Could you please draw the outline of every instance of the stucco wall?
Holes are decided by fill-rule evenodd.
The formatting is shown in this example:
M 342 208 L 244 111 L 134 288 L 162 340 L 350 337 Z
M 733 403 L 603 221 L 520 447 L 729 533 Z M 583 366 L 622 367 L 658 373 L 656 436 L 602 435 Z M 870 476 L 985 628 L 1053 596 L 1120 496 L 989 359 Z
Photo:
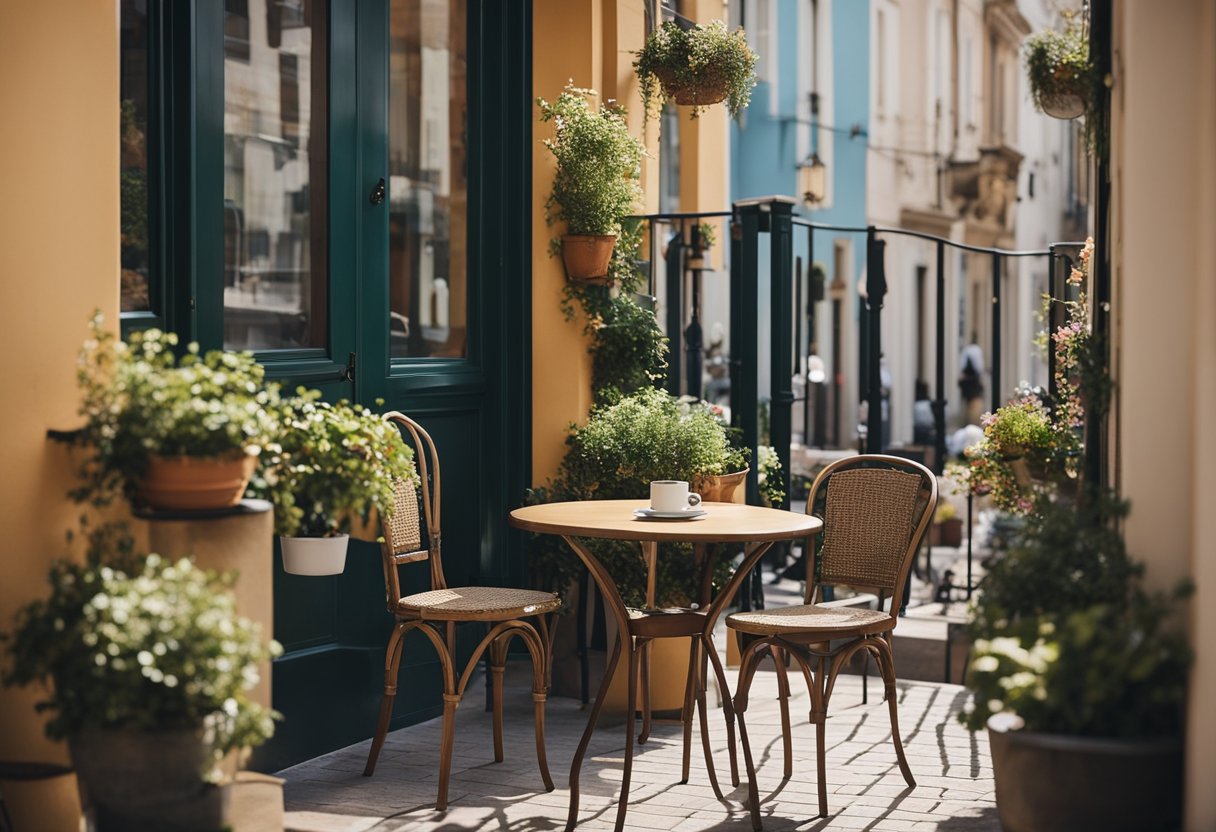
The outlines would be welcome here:
M 1124 495 L 1133 503 L 1125 534 L 1130 551 L 1146 561 L 1149 583 L 1165 589 L 1187 575 L 1195 581 L 1197 601 L 1190 606 L 1188 626 L 1196 656 L 1192 673 L 1187 733 L 1187 830 L 1216 829 L 1216 791 L 1211 788 L 1216 762 L 1216 641 L 1216 614 L 1210 601 L 1216 589 L 1216 512 L 1216 370 L 1216 237 L 1216 159 L 1216 0 L 1162 0 L 1153 4 L 1125 1 L 1115 3 L 1114 120 L 1112 135 L 1113 228 L 1118 402 L 1117 472 Z
M 64 534 L 78 514 L 64 496 L 71 483 L 68 454 L 44 438 L 48 427 L 71 427 L 76 419 L 75 359 L 92 311 L 99 307 L 113 323 L 118 311 L 119 195 L 118 20 L 115 2 L 49 3 L 38 0 L 10 0 L 0 6 L 0 135 L 0 178 L 5 196 L 0 202 L 0 275 L 5 289 L 0 307 L 0 350 L 8 357 L 0 425 L 0 527 L 5 531 L 0 566 L 0 628 L 9 629 L 16 606 L 42 592 L 47 565 L 64 550 Z M 42 739 L 42 722 L 31 718 L 33 693 L 0 689 L 0 760 L 67 759 L 63 750 Z

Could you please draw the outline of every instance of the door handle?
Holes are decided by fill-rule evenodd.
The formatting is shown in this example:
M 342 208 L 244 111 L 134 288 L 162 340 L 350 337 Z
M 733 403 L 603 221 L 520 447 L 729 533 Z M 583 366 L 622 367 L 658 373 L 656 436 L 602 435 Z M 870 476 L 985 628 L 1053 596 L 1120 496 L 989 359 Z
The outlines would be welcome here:
M 386 195 L 386 184 L 385 180 L 382 176 L 373 188 L 369 198 L 371 204 L 376 205 L 383 203 Z

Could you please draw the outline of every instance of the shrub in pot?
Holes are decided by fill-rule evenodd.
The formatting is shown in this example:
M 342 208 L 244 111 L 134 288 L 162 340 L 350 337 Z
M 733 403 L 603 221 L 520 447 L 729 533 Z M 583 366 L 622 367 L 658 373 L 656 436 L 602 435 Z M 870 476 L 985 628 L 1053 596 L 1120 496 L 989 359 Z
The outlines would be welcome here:
M 648 117 L 655 102 L 692 106 L 694 117 L 709 106 L 724 101 L 732 117 L 749 104 L 751 92 L 756 82 L 754 68 L 758 57 L 749 49 L 743 29 L 731 32 L 722 21 L 716 20 L 706 24 L 696 24 L 686 28 L 673 20 L 665 22 L 649 35 L 634 64 L 640 82 L 643 101 Z
M 92 322 L 93 335 L 81 352 L 78 375 L 85 424 L 74 436 L 74 442 L 85 448 L 80 485 L 71 496 L 103 506 L 119 493 L 136 503 L 167 510 L 205 510 L 234 505 L 240 500 L 255 469 L 259 453 L 277 429 L 274 412 L 278 388 L 264 384 L 264 371 L 251 354 L 216 351 L 201 353 L 196 343 L 188 344 L 178 357 L 178 336 L 153 329 L 132 333 L 126 344 L 104 329 L 99 314 Z
M 333 404 L 319 401 L 319 391 L 301 391 L 297 397 L 283 400 L 280 411 L 281 431 L 278 442 L 269 446 L 264 475 L 255 485 L 255 491 L 267 495 L 275 505 L 275 532 L 280 536 L 285 571 L 293 574 L 328 575 L 343 572 L 352 522 L 358 517 L 367 522 L 374 511 L 387 516 L 393 507 L 395 481 L 401 478 L 418 486 L 413 450 L 403 440 L 397 428 L 369 410 L 343 401 Z
M 569 280 L 607 283 L 615 242 L 621 231 L 621 219 L 632 213 L 641 196 L 639 180 L 641 160 L 645 152 L 642 143 L 630 134 L 623 111 L 607 104 L 594 108 L 589 100 L 599 95 L 594 91 L 568 85 L 553 103 L 537 98 L 541 122 L 554 124 L 554 135 L 543 143 L 554 155 L 556 166 L 553 188 L 545 204 L 547 222 L 565 222 L 567 232 L 551 244 L 552 254 L 561 253 Z
M 1075 503 L 1042 501 L 1029 516 L 1020 542 L 984 576 L 970 627 L 974 648 L 966 679 L 975 699 L 962 718 L 973 731 L 988 727 L 1000 818 L 1005 830 L 1137 829 L 1176 828 L 1181 814 L 1182 725 L 1189 654 L 1185 639 L 1169 625 L 1175 600 L 1188 590 L 1180 588 L 1172 598 L 1149 595 L 1140 584 L 1141 568 L 1128 558 L 1116 524 L 1127 508 L 1108 494 L 1090 490 Z
M 10 660 L 2 676 L 6 685 L 45 684 L 45 697 L 36 707 L 51 716 L 45 728 L 49 737 L 68 741 L 75 767 L 103 830 L 214 830 L 222 826 L 222 802 L 214 786 L 233 762 L 230 752 L 258 745 L 272 735 L 274 714 L 249 699 L 248 692 L 259 682 L 259 664 L 281 651 L 276 642 L 263 642 L 257 625 L 237 615 L 231 588 L 236 577 L 200 570 L 188 558 L 176 562 L 154 554 L 135 554 L 130 538 L 112 526 L 94 532 L 85 562 L 60 560 L 50 568 L 50 597 L 27 604 L 18 612 L 15 630 L 5 637 Z

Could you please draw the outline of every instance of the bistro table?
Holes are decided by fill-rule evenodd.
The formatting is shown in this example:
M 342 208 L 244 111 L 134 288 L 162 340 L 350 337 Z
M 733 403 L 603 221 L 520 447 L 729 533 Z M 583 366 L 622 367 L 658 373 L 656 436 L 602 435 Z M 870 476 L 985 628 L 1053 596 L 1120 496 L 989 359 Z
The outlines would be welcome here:
M 711 660 L 724 698 L 733 785 L 739 784 L 734 748 L 734 721 L 724 671 L 711 637 L 718 619 L 743 581 L 774 542 L 805 538 L 822 529 L 820 518 L 781 510 L 729 503 L 702 503 L 705 514 L 696 518 L 672 520 L 642 519 L 634 511 L 650 507 L 646 500 L 603 500 L 543 504 L 515 509 L 510 516 L 510 525 L 529 532 L 561 535 L 585 565 L 601 590 L 606 608 L 616 623 L 617 638 L 587 725 L 573 759 L 570 776 L 571 799 L 566 829 L 571 831 L 578 821 L 580 770 L 606 694 L 624 647 L 628 655 L 625 765 L 615 827 L 621 831 L 625 821 L 630 783 L 639 673 L 646 690 L 645 657 L 654 638 L 690 637 L 689 675 L 681 718 L 684 734 L 682 783 L 688 780 L 693 704 L 699 712 L 702 743 L 711 784 L 721 797 L 714 772 L 707 727 L 704 677 Z M 655 609 L 656 568 L 659 542 L 692 543 L 701 572 L 700 603 L 696 608 Z M 638 541 L 647 570 L 646 605 L 642 610 L 626 608 L 613 576 L 579 538 L 595 538 Z M 714 597 L 711 590 L 712 562 L 707 555 L 708 544 L 745 543 L 744 558 L 726 586 Z M 649 732 L 650 713 L 648 701 L 643 703 L 643 740 Z

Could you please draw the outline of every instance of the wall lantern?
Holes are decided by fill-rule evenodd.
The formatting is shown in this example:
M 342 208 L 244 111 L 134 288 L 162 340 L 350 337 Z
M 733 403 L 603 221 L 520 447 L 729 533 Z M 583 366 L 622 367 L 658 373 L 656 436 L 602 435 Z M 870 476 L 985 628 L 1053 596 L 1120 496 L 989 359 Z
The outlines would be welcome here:
M 809 356 L 808 365 L 808 381 L 813 384 L 822 384 L 827 379 L 825 362 L 819 355 L 813 354 Z
M 804 202 L 809 208 L 823 202 L 826 196 L 826 167 L 816 153 L 812 154 L 798 166 L 798 188 Z

